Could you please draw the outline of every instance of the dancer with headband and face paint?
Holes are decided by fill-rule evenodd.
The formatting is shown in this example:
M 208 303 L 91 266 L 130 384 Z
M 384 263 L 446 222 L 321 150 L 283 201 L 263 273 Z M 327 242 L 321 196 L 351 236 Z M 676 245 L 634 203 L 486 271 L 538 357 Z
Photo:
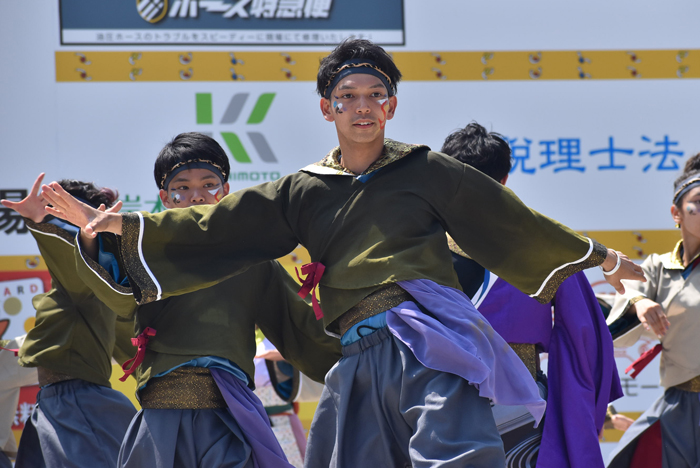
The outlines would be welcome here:
M 509 190 L 474 169 L 426 147 L 385 139 L 385 129 L 397 110 L 396 88 L 401 74 L 386 51 L 369 41 L 349 38 L 322 60 L 317 78 L 322 118 L 334 123 L 340 144 L 319 161 L 276 181 L 236 192 L 209 209 L 193 208 L 174 214 L 98 214 L 55 189 L 53 213 L 85 224 L 87 233 L 105 230 L 122 234 L 122 255 L 144 294 L 153 300 L 204 287 L 242 271 L 255 263 L 287 254 L 301 242 L 313 260 L 301 270 L 306 276 L 300 295 L 311 294 L 316 317 L 322 321 L 328 333 L 340 337 L 344 356 L 326 377 L 326 386 L 313 422 L 305 462 L 306 467 L 392 466 L 493 467 L 505 465 L 503 447 L 490 409 L 489 400 L 508 405 L 526 405 L 538 422 L 546 406 L 526 367 L 461 292 L 445 237 L 446 231 L 481 264 L 540 301 L 548 302 L 561 282 L 576 271 L 602 264 L 617 289 L 622 278 L 642 279 L 641 269 L 603 246 L 529 209 Z
M 338 341 L 327 336 L 307 303 L 297 295 L 298 286 L 277 261 L 267 261 L 251 267 L 246 272 L 204 289 L 154 302 L 130 271 L 125 285 L 78 246 L 77 255 L 78 273 L 100 298 L 121 316 L 135 320 L 135 358 L 124 367 L 125 377 L 133 372 L 137 380 L 137 394 L 143 409 L 135 417 L 123 441 L 117 467 L 219 467 L 291 467 L 274 435 L 262 404 L 253 393 L 256 324 L 291 363 L 314 379 L 321 381 L 328 370 L 340 357 Z M 227 155 L 214 139 L 199 133 L 185 133 L 177 136 L 162 149 L 155 163 L 154 175 L 163 205 L 174 214 L 186 214 L 182 208 L 217 204 L 228 192 L 229 163 Z M 201 257 L 192 267 L 196 270 L 213 262 Z M 127 235 L 120 242 L 130 242 Z M 170 248 L 179 249 L 175 241 Z
M 613 468 L 661 467 L 666 468 L 696 468 L 700 466 L 700 311 L 697 306 L 700 300 L 700 233 L 700 153 L 687 160 L 683 174 L 675 181 L 671 212 L 673 220 L 680 230 L 681 238 L 671 253 L 649 255 L 641 265 L 649 282 L 626 282 L 626 293 L 617 295 L 608 319 L 615 346 L 625 348 L 634 345 L 643 335 L 660 342 L 645 353 L 626 370 L 633 378 L 660 353 L 660 384 L 666 391 L 627 430 L 609 459 L 607 466 Z

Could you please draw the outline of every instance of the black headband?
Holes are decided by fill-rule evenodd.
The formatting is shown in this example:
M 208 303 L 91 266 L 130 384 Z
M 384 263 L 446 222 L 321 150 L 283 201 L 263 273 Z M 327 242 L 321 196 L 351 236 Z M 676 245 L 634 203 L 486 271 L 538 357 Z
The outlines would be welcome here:
M 678 185 L 678 188 L 675 192 L 673 198 L 673 204 L 675 204 L 687 193 L 694 188 L 700 185 L 700 173 L 695 173 L 687 178 Z
M 167 188 L 172 179 L 180 172 L 187 169 L 206 169 L 215 173 L 221 180 L 223 185 L 226 181 L 227 174 L 225 174 L 223 168 L 219 165 L 209 160 L 197 159 L 193 159 L 191 160 L 183 161 L 173 166 L 168 173 L 164 175 L 161 181 L 161 189 L 167 190 Z
M 386 88 L 389 96 L 394 96 L 391 79 L 374 61 L 367 59 L 351 59 L 342 63 L 329 79 L 324 90 L 323 94 L 325 98 L 329 99 L 332 91 L 342 79 L 349 75 L 358 73 L 369 74 L 374 76 L 380 79 Z

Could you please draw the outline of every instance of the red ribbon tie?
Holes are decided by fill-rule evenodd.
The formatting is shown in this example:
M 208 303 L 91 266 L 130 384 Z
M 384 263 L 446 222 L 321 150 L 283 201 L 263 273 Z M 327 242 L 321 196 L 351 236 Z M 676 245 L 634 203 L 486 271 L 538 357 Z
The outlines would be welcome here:
M 15 349 L 0 347 L 0 350 L 5 350 L 13 352 L 15 357 L 19 356 L 18 355 L 19 349 Z
M 319 262 L 314 262 L 303 265 L 301 269 L 301 274 L 306 276 L 306 278 L 302 280 L 298 268 L 295 268 L 297 277 L 302 284 L 302 286 L 297 294 L 303 299 L 307 297 L 310 292 L 312 296 L 312 305 L 317 320 L 321 320 L 324 315 L 319 303 L 316 293 L 318 285 L 325 270 L 325 266 Z
M 142 333 L 135 338 L 131 338 L 132 345 L 137 347 L 137 352 L 135 356 L 123 363 L 122 368 L 124 375 L 118 379 L 123 382 L 131 375 L 142 362 L 145 356 L 146 346 L 149 341 L 149 337 L 156 336 L 156 330 L 149 327 L 146 327 Z
M 662 350 L 662 344 L 659 343 L 649 350 L 646 351 L 625 370 L 625 374 L 629 373 L 633 369 L 635 370 L 630 376 L 634 379 Z

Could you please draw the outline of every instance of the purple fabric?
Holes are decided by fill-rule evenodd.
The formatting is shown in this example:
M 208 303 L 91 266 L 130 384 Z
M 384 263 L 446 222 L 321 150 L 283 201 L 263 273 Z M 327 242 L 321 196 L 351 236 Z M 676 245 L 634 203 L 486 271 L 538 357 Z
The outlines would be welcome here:
M 288 461 L 271 428 L 268 417 L 260 400 L 240 379 L 225 371 L 214 368 L 210 368 L 212 375 L 224 398 L 231 413 L 238 423 L 246 439 L 252 450 L 252 457 L 255 468 L 280 467 L 294 468 Z
M 544 351 L 548 353 L 552 330 L 552 313 L 550 304 L 541 304 L 499 278 L 488 292 L 486 297 L 478 308 L 505 341 L 509 343 L 526 343 L 540 345 Z
M 297 445 L 299 449 L 302 461 L 305 457 L 307 445 L 307 440 L 304 428 L 297 414 L 293 413 L 289 415 L 290 423 Z
M 479 395 L 505 405 L 525 405 L 538 423 L 543 415 L 546 404 L 540 397 L 538 388 L 525 366 L 504 340 L 498 335 L 484 318 L 474 307 L 466 295 L 460 291 L 422 279 L 397 283 L 414 297 L 434 317 L 424 314 L 413 302 L 406 302 L 387 311 L 387 325 L 392 334 L 409 347 L 417 359 L 426 367 L 460 376 L 479 389 Z
M 499 278 L 478 309 L 509 343 L 538 343 L 549 353 L 547 411 L 537 468 L 561 467 L 586 468 L 604 466 L 599 446 L 598 435 L 603 426 L 607 404 L 623 395 L 615 364 L 612 340 L 597 300 L 584 274 L 579 272 L 565 280 L 557 291 L 554 300 L 555 320 L 552 328 L 551 304 L 541 304 Z

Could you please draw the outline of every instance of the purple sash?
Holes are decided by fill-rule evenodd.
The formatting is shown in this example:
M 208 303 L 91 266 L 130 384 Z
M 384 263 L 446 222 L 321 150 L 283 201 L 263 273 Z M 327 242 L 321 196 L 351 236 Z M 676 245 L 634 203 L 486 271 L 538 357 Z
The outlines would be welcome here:
M 212 368 L 211 373 L 225 400 L 231 413 L 236 420 L 248 443 L 251 447 L 252 457 L 255 468 L 282 467 L 294 468 L 287 459 L 271 428 L 268 417 L 260 400 L 240 379 L 225 371 Z
M 509 346 L 474 307 L 466 295 L 459 290 L 439 285 L 427 279 L 398 282 L 413 297 L 434 316 L 423 314 L 412 302 L 403 303 L 387 311 L 387 325 L 391 332 L 411 349 L 417 359 L 426 367 L 460 376 L 478 389 L 481 396 L 502 405 L 525 405 L 538 424 L 544 414 L 546 403 L 540 396 L 538 388 L 527 368 Z

